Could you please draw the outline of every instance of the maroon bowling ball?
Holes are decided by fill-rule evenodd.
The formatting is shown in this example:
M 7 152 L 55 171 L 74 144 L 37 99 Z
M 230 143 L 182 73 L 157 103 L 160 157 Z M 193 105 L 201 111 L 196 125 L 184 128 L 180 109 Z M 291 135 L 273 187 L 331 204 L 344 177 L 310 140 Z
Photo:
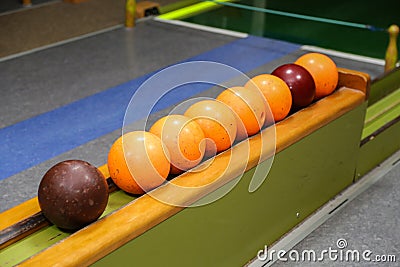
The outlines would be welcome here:
M 68 160 L 59 163 L 50 168 L 43 177 L 40 183 L 38 191 L 38 198 L 39 204 L 43 213 L 47 219 L 60 228 L 68 230 L 76 230 L 98 219 L 105 210 L 108 200 L 108 186 L 106 180 L 100 171 L 92 165 L 84 161 L 78 160 Z
M 301 66 L 296 64 L 291 63 L 282 65 L 276 68 L 271 74 L 283 79 L 291 90 L 293 105 L 294 108 L 301 108 L 307 106 L 314 100 L 315 94 L 315 83 L 311 75 L 305 68 Z

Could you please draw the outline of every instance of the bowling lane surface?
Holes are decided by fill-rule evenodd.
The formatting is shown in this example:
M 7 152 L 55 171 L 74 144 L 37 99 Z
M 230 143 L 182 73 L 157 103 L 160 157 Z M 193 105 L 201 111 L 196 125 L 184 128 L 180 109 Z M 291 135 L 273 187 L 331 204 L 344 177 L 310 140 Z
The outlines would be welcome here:
M 0 134 L 3 143 L 1 154 L 9 156 L 1 158 L 1 209 L 5 210 L 36 195 L 37 185 L 45 171 L 56 162 L 63 159 L 76 158 L 86 160 L 98 166 L 105 163 L 108 150 L 112 143 L 120 133 L 124 113 L 132 93 L 152 72 L 169 65 L 187 60 L 209 60 L 227 64 L 246 72 L 298 49 L 298 45 L 252 36 L 240 38 L 179 27 L 152 21 L 146 21 L 131 31 L 122 28 L 78 41 L 0 63 L 4 67 L 0 75 L 5 81 L 5 96 L 2 100 L 2 117 Z M 193 90 L 169 100 L 168 105 L 178 102 L 180 97 L 188 97 L 201 91 Z
M 108 151 L 112 143 L 121 133 L 121 119 L 127 103 L 130 89 L 155 71 L 175 63 L 190 60 L 213 60 L 227 63 L 244 71 L 250 76 L 271 71 L 278 65 L 292 61 L 306 51 L 300 49 L 300 45 L 280 42 L 269 39 L 249 37 L 241 38 L 174 26 L 147 20 L 130 32 L 122 28 L 60 46 L 52 48 L 0 63 L 0 79 L 5 82 L 1 86 L 5 96 L 0 99 L 0 135 L 7 133 L 7 137 L 14 137 L 13 142 L 2 141 L 0 169 L 7 163 L 13 166 L 13 174 L 8 175 L 2 170 L 3 176 L 0 182 L 0 210 L 4 211 L 36 195 L 39 182 L 44 172 L 57 162 L 67 159 L 76 158 L 86 160 L 98 166 L 105 163 Z M 331 245 L 331 241 L 343 236 L 351 243 L 364 245 L 378 237 L 385 239 L 381 244 L 369 243 L 373 249 L 379 247 L 388 253 L 399 251 L 388 248 L 398 248 L 398 237 L 386 235 L 399 224 L 398 218 L 392 215 L 396 195 L 393 189 L 398 187 L 399 170 L 398 166 L 381 180 L 378 186 L 371 188 L 335 217 L 304 241 L 299 244 L 297 248 L 311 248 Z M 370 73 L 373 78 L 380 74 L 376 66 L 339 57 L 333 57 L 339 67 L 346 67 Z M 53 123 L 69 133 L 65 138 L 57 139 L 57 132 L 45 132 L 40 135 L 33 132 L 32 129 L 44 129 Z M 65 118 L 70 111 L 85 106 L 89 108 L 88 117 L 78 113 L 72 118 Z M 240 54 L 241 48 L 251 43 L 264 44 L 259 47 L 246 48 L 252 50 L 251 54 Z M 20 155 L 14 151 L 6 151 L 7 146 L 19 143 Z M 271 43 L 277 44 L 281 49 L 272 51 Z M 329 262 L 330 266 L 346 266 L 341 263 Z M 23 157 L 34 158 L 28 166 Z M 361 243 L 355 237 L 359 233 L 365 242 Z M 191 95 L 201 95 L 207 92 L 195 91 Z M 168 109 L 162 109 L 158 114 L 168 113 Z M 39 151 L 34 151 L 37 144 L 41 145 Z M 247 56 L 248 60 L 237 60 Z M 381 224 L 377 218 L 387 222 Z M 377 233 L 371 236 L 371 232 Z

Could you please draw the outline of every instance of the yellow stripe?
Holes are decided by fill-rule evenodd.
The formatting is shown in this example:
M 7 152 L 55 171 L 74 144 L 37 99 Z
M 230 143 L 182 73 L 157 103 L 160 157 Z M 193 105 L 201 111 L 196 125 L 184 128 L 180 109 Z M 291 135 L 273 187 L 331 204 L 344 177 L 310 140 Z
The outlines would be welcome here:
M 221 6 L 217 4 L 212 2 L 201 2 L 196 4 L 189 6 L 173 11 L 158 16 L 158 18 L 170 20 L 177 20 L 181 19 L 201 13 L 205 12 L 209 10 L 214 9 Z M 222 0 L 219 2 L 232 2 L 232 0 Z

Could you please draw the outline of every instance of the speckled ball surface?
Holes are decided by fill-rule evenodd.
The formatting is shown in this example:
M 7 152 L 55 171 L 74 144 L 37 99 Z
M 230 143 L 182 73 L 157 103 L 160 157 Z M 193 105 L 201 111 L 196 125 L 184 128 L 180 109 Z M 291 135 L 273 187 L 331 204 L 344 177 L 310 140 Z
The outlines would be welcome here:
M 43 177 L 39 185 L 38 194 L 39 204 L 43 213 L 47 219 L 60 228 L 68 230 L 76 230 L 98 219 L 104 211 L 107 205 L 108 199 L 108 186 L 106 180 L 100 171 L 95 167 L 87 162 L 79 160 L 68 160 L 59 163 L 50 168 Z

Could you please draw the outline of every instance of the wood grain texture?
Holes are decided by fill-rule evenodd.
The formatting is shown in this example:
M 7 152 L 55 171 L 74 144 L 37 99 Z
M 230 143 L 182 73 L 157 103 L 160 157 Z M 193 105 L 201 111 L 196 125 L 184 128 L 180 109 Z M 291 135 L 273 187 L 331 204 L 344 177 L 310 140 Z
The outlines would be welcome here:
M 338 68 L 339 73 L 338 88 L 345 87 L 346 87 L 362 91 L 365 95 L 365 97 L 366 101 L 369 97 L 369 93 L 371 80 L 370 76 L 366 73 L 361 72 L 353 70 L 351 70 L 343 68 Z
M 369 77 L 363 74 L 346 70 L 340 70 L 340 88 L 332 94 L 278 123 L 275 128 L 271 127 L 264 129 L 262 133 L 249 138 L 247 142 L 242 142 L 221 154 L 197 167 L 195 172 L 187 172 L 172 181 L 152 191 L 153 195 L 159 198 L 168 199 L 182 205 L 188 205 L 194 202 L 209 192 L 235 178 L 243 171 L 255 167 L 260 161 L 268 158 L 272 153 L 268 146 L 262 145 L 270 142 L 270 138 L 276 133 L 276 152 L 280 151 L 341 116 L 364 102 L 369 89 Z M 20 266 L 39 266 L 45 261 L 47 265 L 56 266 L 84 266 L 89 265 L 104 256 L 158 224 L 182 210 L 184 208 L 163 203 L 153 198 L 149 195 L 143 195 L 122 208 L 90 225 L 76 232 L 69 237 L 65 239 L 23 262 Z M 198 187 L 194 190 L 186 190 L 182 192 L 177 185 L 185 187 Z M 207 168 L 201 169 L 206 164 Z M 65 255 L 75 255 L 70 257 Z

